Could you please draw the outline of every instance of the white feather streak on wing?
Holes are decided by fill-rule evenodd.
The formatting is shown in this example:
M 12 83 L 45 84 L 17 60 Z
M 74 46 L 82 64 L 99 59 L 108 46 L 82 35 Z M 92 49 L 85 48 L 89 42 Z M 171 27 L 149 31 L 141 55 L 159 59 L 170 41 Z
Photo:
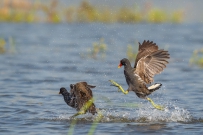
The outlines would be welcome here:
M 145 83 L 141 78 L 140 76 L 135 73 L 134 74 L 137 78 L 138 76 L 138 80 L 144 83 Z
M 148 55 L 147 55 L 144 57 L 140 58 L 138 62 L 137 63 L 136 67 L 139 67 L 139 62 L 140 64 L 141 60 L 145 59 Z
M 152 78 L 149 80 L 153 82 L 153 80 L 154 75 L 153 74 L 154 70 L 152 69 L 151 68 L 149 65 L 144 62 L 145 63 L 143 63 L 145 68 L 144 69 L 144 74 L 145 74 L 147 78 Z
M 144 67 L 148 67 L 144 69 L 148 69 L 150 72 L 147 73 L 152 73 L 153 71 L 152 71 L 153 69 L 151 69 L 151 67 L 148 64 L 144 63 Z M 146 71 L 145 72 L 146 72 Z M 146 73 L 145 73 L 146 74 Z
M 154 74 L 152 73 L 157 74 L 162 70 L 164 69 L 160 67 L 159 67 L 157 63 L 153 62 L 154 57 L 153 59 L 152 57 L 150 64 L 151 65 L 144 63 L 145 67 L 148 67 L 145 69 L 147 69 L 151 72 L 148 72 Z M 155 75 L 151 76 L 152 77 Z
M 154 89 L 160 86 L 162 84 L 157 84 L 159 83 L 152 85 L 149 87 L 148 86 L 149 91 L 150 89 Z
M 160 59 L 160 61 L 159 62 L 155 62 L 154 59 L 155 58 L 152 58 L 150 64 L 148 64 L 144 62 L 144 67 L 146 67 L 144 71 L 144 73 L 147 77 L 152 79 L 151 82 L 152 80 L 153 82 L 153 78 L 155 74 L 160 74 L 163 70 L 164 67 L 167 67 L 163 64 L 166 64 L 169 62 L 162 60 L 164 59 Z M 162 65 L 164 66 L 162 67 L 161 68 Z M 145 59 L 147 56 L 144 58 Z M 161 63 L 161 66 L 160 65 Z
M 144 95 L 144 93 L 142 92 L 135 92 L 142 95 Z

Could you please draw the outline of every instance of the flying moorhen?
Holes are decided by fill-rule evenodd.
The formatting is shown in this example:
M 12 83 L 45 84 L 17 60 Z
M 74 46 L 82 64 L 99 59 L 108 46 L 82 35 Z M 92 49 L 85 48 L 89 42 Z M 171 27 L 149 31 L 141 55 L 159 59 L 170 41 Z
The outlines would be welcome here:
M 118 66 L 119 69 L 122 66 L 124 66 L 124 73 L 126 80 L 127 83 L 129 87 L 126 91 L 123 89 L 121 85 L 112 80 L 109 80 L 113 85 L 114 86 L 118 87 L 124 94 L 128 94 L 129 91 L 134 91 L 136 95 L 140 98 L 146 99 L 151 102 L 152 105 L 156 108 L 163 111 L 163 107 L 154 103 L 151 99 L 147 97 L 149 95 L 156 90 L 160 88 L 162 84 L 158 83 L 154 83 L 156 84 L 149 86 L 151 87 L 147 87 L 146 84 L 152 84 L 154 75 L 161 73 L 166 66 L 170 57 L 168 51 L 165 51 L 162 49 L 159 50 L 157 45 L 152 41 L 150 42 L 149 40 L 147 41 L 144 40 L 142 44 L 139 43 L 139 48 L 134 67 L 132 67 L 129 60 L 125 58 L 123 58 Z
M 84 113 L 89 112 L 93 114 L 97 113 L 96 108 L 93 102 L 93 97 L 92 90 L 89 88 L 93 88 L 97 87 L 95 86 L 90 85 L 85 82 L 79 82 L 75 84 L 70 84 L 70 94 L 64 87 L 60 88 L 60 90 L 59 94 L 62 94 L 64 98 L 64 100 L 67 104 L 68 105 L 74 108 L 79 112 L 72 116 L 73 117 L 83 114 L 86 114 Z

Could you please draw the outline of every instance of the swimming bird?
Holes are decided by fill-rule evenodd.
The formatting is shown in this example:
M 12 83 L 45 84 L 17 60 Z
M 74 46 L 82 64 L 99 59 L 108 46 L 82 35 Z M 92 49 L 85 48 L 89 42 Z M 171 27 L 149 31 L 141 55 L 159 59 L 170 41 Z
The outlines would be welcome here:
M 72 107 L 72 108 L 76 108 L 76 109 L 78 112 L 74 115 L 71 117 L 79 116 L 77 115 L 86 114 L 84 113 L 89 112 L 93 114 L 97 113 L 95 104 L 93 102 L 93 96 L 91 88 L 95 88 L 97 86 L 93 86 L 86 83 L 88 82 L 79 82 L 75 84 L 70 84 L 70 94 L 64 87 L 60 88 L 59 94 L 62 94 L 64 98 L 64 100 L 67 104 L 68 105 Z
M 108 80 L 113 84 L 111 85 L 118 87 L 124 94 L 128 94 L 129 91 L 133 91 L 140 98 L 147 99 L 156 109 L 163 110 L 163 107 L 154 103 L 153 100 L 148 97 L 146 97 L 156 90 L 160 88 L 162 84 L 160 83 L 156 83 L 148 87 L 147 88 L 147 84 L 150 84 L 155 80 L 153 79 L 154 75 L 161 73 L 166 66 L 169 62 L 168 61 L 170 57 L 168 51 L 162 50 L 164 49 L 159 49 L 157 45 L 151 41 L 145 41 L 145 39 L 141 45 L 139 42 L 139 47 L 135 62 L 134 67 L 132 67 L 130 62 L 127 58 L 123 58 L 118 66 L 119 69 L 122 66 L 124 66 L 124 74 L 128 85 L 128 89 L 126 91 L 116 82 L 112 80 Z

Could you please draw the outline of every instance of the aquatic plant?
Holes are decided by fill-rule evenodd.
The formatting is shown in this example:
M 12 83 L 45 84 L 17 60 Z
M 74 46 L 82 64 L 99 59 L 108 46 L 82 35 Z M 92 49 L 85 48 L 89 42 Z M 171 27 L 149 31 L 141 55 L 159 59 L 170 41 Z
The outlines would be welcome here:
M 82 1 L 78 9 L 77 8 L 77 12 L 76 17 L 79 22 L 94 22 L 98 20 L 98 14 L 99 16 L 97 9 L 92 5 L 88 2 L 86 1 Z
M 81 54 L 81 57 L 85 58 L 88 57 L 86 58 L 100 59 L 104 59 L 106 55 L 107 46 L 104 42 L 104 40 L 102 37 L 98 42 L 94 42 L 92 45 L 92 48 L 88 48 L 88 53 L 86 54 Z
M 6 49 L 5 51 L 5 47 L 6 41 L 2 38 L 0 38 L 0 54 L 5 53 Z
M 58 0 L 52 0 L 50 4 L 48 5 L 49 4 L 45 4 L 47 5 L 41 4 L 40 8 L 41 6 L 42 12 L 43 10 L 46 16 L 46 22 L 57 23 L 61 22 L 61 18 L 59 12 L 59 10 L 57 9 L 59 2 Z
M 117 22 L 117 14 L 116 16 L 117 13 L 111 9 L 107 8 L 108 7 L 103 7 L 102 12 L 101 10 L 98 14 L 98 21 L 97 19 L 98 22 L 109 23 L 113 23 Z
M 102 113 L 98 110 L 98 114 L 94 120 L 92 126 L 91 126 L 89 131 L 88 134 L 89 135 L 93 135 L 94 132 L 96 128 L 98 123 L 102 118 L 103 117 Z M 73 117 L 73 119 L 70 126 L 68 133 L 68 135 L 72 135 L 74 131 L 74 128 L 77 122 L 77 119 Z M 87 102 L 85 104 L 81 109 L 80 111 L 82 112 L 86 112 L 87 109 L 91 106 L 94 101 L 93 97 L 92 99 L 91 99 Z
M 73 6 L 69 7 L 68 8 L 64 10 L 65 20 L 66 22 L 70 23 L 74 22 L 75 18 L 74 16 L 75 14 L 75 7 L 71 7 Z
M 183 10 L 179 10 L 172 12 L 168 12 L 164 9 L 158 8 L 153 8 L 152 6 L 146 7 L 141 8 L 141 6 L 127 7 L 121 7 L 113 8 L 103 5 L 98 7 L 92 4 L 86 0 L 81 1 L 80 6 L 75 6 L 71 5 L 67 6 L 63 4 L 58 0 L 52 0 L 48 2 L 44 2 L 40 0 L 35 0 L 31 1 L 25 0 L 7 0 L 3 1 L 0 1 L 1 6 L 0 9 L 0 22 L 25 22 L 29 23 L 38 22 L 59 23 L 64 22 L 72 23 L 77 22 L 90 23 L 95 22 L 112 23 L 116 22 L 123 23 L 137 23 L 141 22 L 158 23 L 172 22 L 173 23 L 181 23 L 183 19 Z
M 24 1 L 18 1 L 14 0 L 10 1 L 6 0 L 2 2 L 1 3 L 2 7 L 0 9 L 0 21 L 9 22 L 29 22 L 33 21 L 35 17 L 34 12 L 33 13 L 34 8 L 33 4 L 32 4 L 28 1 L 22 0 Z
M 174 11 L 172 14 L 171 18 L 171 22 L 176 23 L 181 23 L 183 20 L 183 10 L 176 10 L 178 11 Z
M 106 51 L 107 47 L 105 43 L 104 44 L 104 40 L 102 37 L 99 42 L 94 42 L 92 47 L 93 47 L 90 51 L 92 58 L 97 59 L 95 58 L 101 57 L 99 58 L 104 58 L 106 55 Z
M 9 37 L 8 44 L 9 42 L 9 47 L 8 52 L 11 53 L 16 53 L 16 46 L 15 39 L 13 37 Z
M 15 53 L 16 51 L 15 41 L 13 37 L 9 37 L 7 42 L 4 38 L 0 38 L 0 54 L 7 53 Z
M 141 22 L 142 21 L 142 17 L 141 13 L 135 10 L 135 9 L 133 10 L 129 8 L 125 7 L 122 7 L 117 13 L 117 22 L 118 22 L 126 23 L 124 22 L 134 23 Z
M 20 0 L 6 0 L 2 2 L 0 2 L 2 6 L 0 9 L 0 21 L 5 22 L 27 22 L 27 23 L 44 21 L 41 17 L 42 13 L 40 13 L 41 11 L 44 13 L 44 17 L 43 15 L 42 18 L 46 18 L 45 21 L 48 22 L 58 22 L 62 21 L 59 19 L 61 19 L 58 13 L 59 10 L 55 8 L 58 6 L 58 0 L 53 0 L 49 3 L 48 4 L 44 4 L 40 1 L 38 0 L 32 1 L 24 0 L 18 1 Z
M 193 65 L 197 65 L 203 68 L 203 49 L 199 49 L 201 50 L 194 50 L 194 51 L 191 58 L 190 59 L 190 64 Z
M 135 43 L 133 46 L 129 44 L 127 47 L 127 56 L 130 61 L 135 61 L 138 51 L 138 44 Z
M 174 23 L 178 23 L 182 22 L 183 18 L 183 12 L 179 10 L 172 13 L 169 13 L 164 10 L 166 9 L 156 8 L 151 8 L 151 7 L 147 10 L 143 9 L 140 9 L 136 6 L 132 8 L 127 7 L 123 7 L 115 9 L 111 9 L 110 7 L 97 7 L 91 4 L 90 2 L 86 1 L 82 1 L 79 7 L 72 7 L 68 8 L 66 12 L 67 18 L 67 22 L 97 22 L 112 23 L 116 22 L 123 23 L 137 23 L 141 22 L 158 23 L 170 22 Z M 142 11 L 145 10 L 144 12 Z
M 167 21 L 167 16 L 166 12 L 160 9 L 156 8 L 152 9 L 149 11 L 147 20 L 150 22 L 155 23 L 162 23 Z

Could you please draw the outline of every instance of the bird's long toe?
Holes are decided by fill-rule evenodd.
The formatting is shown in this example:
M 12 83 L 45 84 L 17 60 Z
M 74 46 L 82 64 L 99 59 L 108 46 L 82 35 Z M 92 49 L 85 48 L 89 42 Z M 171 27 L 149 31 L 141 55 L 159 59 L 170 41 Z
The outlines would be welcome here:
M 160 105 L 154 105 L 155 108 L 159 110 L 162 110 L 163 112 L 164 108 L 164 107 Z
M 163 112 L 164 108 L 164 107 L 160 105 L 155 104 L 152 99 L 151 99 L 147 97 L 146 99 L 151 103 L 153 107 L 159 110 L 162 110 Z

